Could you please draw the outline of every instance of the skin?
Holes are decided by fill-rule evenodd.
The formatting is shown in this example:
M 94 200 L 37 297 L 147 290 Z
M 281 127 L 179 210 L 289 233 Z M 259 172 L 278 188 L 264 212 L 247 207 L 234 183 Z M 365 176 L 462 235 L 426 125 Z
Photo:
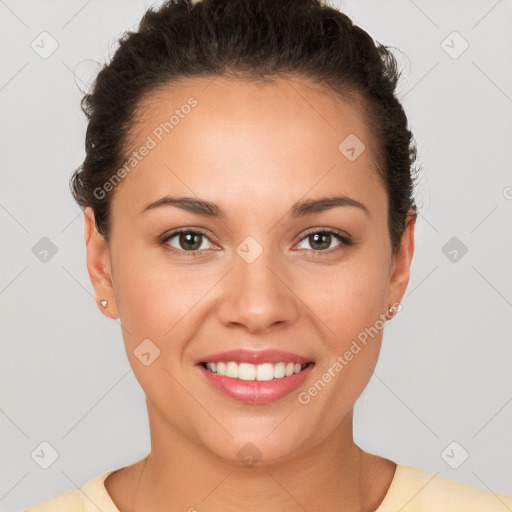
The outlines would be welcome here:
M 375 143 L 357 102 L 343 102 L 303 78 L 278 78 L 274 84 L 260 85 L 220 77 L 212 81 L 194 80 L 153 93 L 133 129 L 133 149 L 140 147 L 152 130 L 193 95 L 199 103 L 116 187 L 112 203 L 112 229 L 109 244 L 97 233 L 91 208 L 84 209 L 88 269 L 98 300 L 109 299 L 104 315 L 121 321 L 126 352 L 135 376 L 145 392 L 151 436 L 151 452 L 145 459 L 111 474 L 104 485 L 121 512 L 178 510 L 225 511 L 339 510 L 372 512 L 381 503 L 393 479 L 396 466 L 391 460 L 366 452 L 354 443 L 352 427 L 354 404 L 365 388 L 376 365 L 382 341 L 382 329 L 307 405 L 298 402 L 297 393 L 308 389 L 347 350 L 360 333 L 404 297 L 414 250 L 414 217 L 404 232 L 400 248 L 393 252 L 387 226 L 387 194 L 376 172 Z M 235 401 L 212 388 L 195 365 L 196 360 L 208 354 L 242 347 L 256 350 L 276 348 L 300 354 L 315 362 L 313 372 L 299 390 L 274 403 L 255 405 Z M 146 204 L 171 194 L 211 200 L 227 211 L 227 219 L 210 218 L 169 206 L 140 213 Z M 366 205 L 368 213 L 354 206 L 337 207 L 301 218 L 288 217 L 287 212 L 296 201 L 343 194 Z M 208 238 L 198 238 L 202 250 L 193 258 L 177 236 L 166 242 L 181 253 L 168 252 L 158 238 L 179 227 L 204 229 Z M 355 161 L 349 161 L 337 147 L 350 134 L 357 134 L 367 147 Z M 323 247 L 308 235 L 331 227 L 349 234 L 354 243 L 346 247 L 333 236 Z M 133 353 L 142 340 L 149 338 L 160 350 L 160 356 L 146 367 Z M 264 249 L 250 265 L 236 253 L 237 246 L 249 235 Z M 236 454 L 248 441 L 257 447 L 263 457 L 253 467 L 244 466 Z

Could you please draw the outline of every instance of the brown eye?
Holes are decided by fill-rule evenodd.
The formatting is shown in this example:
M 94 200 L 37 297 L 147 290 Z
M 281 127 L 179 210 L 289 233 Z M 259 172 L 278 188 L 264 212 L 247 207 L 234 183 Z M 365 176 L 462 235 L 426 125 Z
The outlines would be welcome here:
M 178 252 L 182 251 L 187 252 L 196 252 L 200 250 L 207 249 L 207 243 L 205 247 L 203 242 L 209 239 L 204 233 L 190 230 L 182 230 L 170 234 L 162 240 L 162 244 L 169 246 L 173 250 Z M 175 245 L 169 242 L 174 239 L 176 239 Z
M 313 252 L 332 252 L 328 249 L 336 250 L 350 245 L 350 239 L 341 232 L 330 230 L 317 230 L 306 235 L 300 242 L 307 240 Z M 337 242 L 338 240 L 338 244 L 332 246 L 333 242 Z

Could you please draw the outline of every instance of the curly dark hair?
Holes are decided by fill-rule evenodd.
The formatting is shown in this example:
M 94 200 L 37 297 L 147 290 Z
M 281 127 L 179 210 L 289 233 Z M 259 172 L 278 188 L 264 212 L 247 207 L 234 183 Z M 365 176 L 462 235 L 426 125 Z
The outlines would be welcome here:
M 413 193 L 416 148 L 406 115 L 395 93 L 400 75 L 395 58 L 388 47 L 375 42 L 368 33 L 356 25 L 344 14 L 319 0 L 167 0 L 156 10 L 150 9 L 145 12 L 136 32 L 124 32 L 109 65 L 104 65 L 96 77 L 91 92 L 82 98 L 81 107 L 88 119 L 85 143 L 86 156 L 82 165 L 75 170 L 70 180 L 73 197 L 82 208 L 89 206 L 94 210 L 97 230 L 108 242 L 110 231 L 110 206 L 113 192 L 100 195 L 94 192 L 104 185 L 122 165 L 128 155 L 130 138 L 141 101 L 160 87 L 177 83 L 182 79 L 228 76 L 257 81 L 272 81 L 273 77 L 288 75 L 309 79 L 346 99 L 359 99 L 367 124 L 377 141 L 377 171 L 388 194 L 388 227 L 393 251 L 400 246 L 402 235 L 409 220 L 417 215 Z

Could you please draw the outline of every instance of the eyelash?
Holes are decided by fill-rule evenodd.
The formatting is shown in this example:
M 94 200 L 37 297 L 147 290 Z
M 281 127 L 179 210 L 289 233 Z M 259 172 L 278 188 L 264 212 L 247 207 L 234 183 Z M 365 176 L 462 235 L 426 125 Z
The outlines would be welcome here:
M 333 249 L 321 250 L 317 250 L 313 249 L 307 250 L 315 255 L 319 255 L 323 253 L 331 254 L 336 251 L 352 245 L 352 240 L 341 231 L 330 228 L 319 229 L 307 232 L 299 242 L 299 243 L 314 234 L 328 234 L 332 235 L 342 243 Z M 165 249 L 177 254 L 181 254 L 185 253 L 188 256 L 194 257 L 201 255 L 202 250 L 185 251 L 177 249 L 169 245 L 167 242 L 177 235 L 184 233 L 199 234 L 211 241 L 207 234 L 203 231 L 198 229 L 190 229 L 182 228 L 165 235 L 160 241 L 160 243 Z

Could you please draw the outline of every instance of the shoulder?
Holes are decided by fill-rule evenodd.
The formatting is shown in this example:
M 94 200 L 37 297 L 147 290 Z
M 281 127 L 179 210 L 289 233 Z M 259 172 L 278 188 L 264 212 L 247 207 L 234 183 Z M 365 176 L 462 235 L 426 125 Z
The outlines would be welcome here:
M 97 476 L 87 481 L 81 488 L 67 491 L 46 501 L 40 503 L 25 510 L 24 512 L 88 512 L 92 511 L 96 512 L 98 508 L 104 512 L 119 512 L 106 490 L 104 483 L 105 479 L 116 470 L 112 470 Z
M 434 474 L 422 470 L 414 466 L 397 464 L 395 477 L 381 505 L 376 512 L 389 512 L 399 510 L 403 512 L 423 512 L 435 510 L 437 512 L 511 512 L 512 508 L 512 497 L 489 492 Z
M 26 510 L 25 512 L 82 512 L 84 511 L 82 498 L 79 490 L 70 490 L 41 503 L 38 504 Z

